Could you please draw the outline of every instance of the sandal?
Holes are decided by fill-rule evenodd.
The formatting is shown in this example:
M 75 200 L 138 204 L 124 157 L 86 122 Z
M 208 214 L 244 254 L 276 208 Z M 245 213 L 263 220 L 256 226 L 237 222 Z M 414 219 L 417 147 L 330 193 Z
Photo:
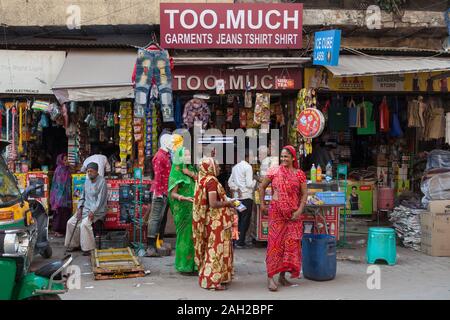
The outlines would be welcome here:
M 268 287 L 269 291 L 274 292 L 278 291 L 278 287 L 273 279 L 274 278 L 272 278 L 268 280 Z
M 286 287 L 289 287 L 294 285 L 294 283 L 289 282 L 285 277 L 281 277 L 280 275 L 279 280 L 279 284 Z
M 211 288 L 208 290 L 213 291 L 223 291 L 227 290 L 227 287 L 222 285 L 220 285 L 214 288 Z

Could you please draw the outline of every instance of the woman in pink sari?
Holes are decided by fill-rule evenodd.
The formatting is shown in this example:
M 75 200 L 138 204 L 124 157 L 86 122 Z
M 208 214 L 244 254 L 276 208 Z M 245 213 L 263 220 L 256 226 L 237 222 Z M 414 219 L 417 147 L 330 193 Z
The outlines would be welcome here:
M 270 291 L 277 291 L 278 287 L 273 278 L 276 274 L 280 274 L 279 279 L 279 284 L 283 286 L 288 286 L 293 285 L 285 277 L 285 272 L 291 272 L 291 278 L 299 278 L 301 269 L 301 251 L 302 225 L 301 217 L 306 203 L 307 193 L 306 177 L 303 171 L 298 168 L 298 163 L 295 148 L 291 146 L 287 146 L 282 149 L 280 160 L 280 166 L 269 169 L 267 175 L 260 186 L 259 190 L 260 194 L 260 199 L 264 199 L 265 190 L 271 183 L 273 191 L 273 195 L 269 210 L 269 227 L 268 242 L 266 258 L 266 264 L 268 276 L 268 287 Z M 266 206 L 262 201 L 261 208 L 262 212 L 267 210 Z

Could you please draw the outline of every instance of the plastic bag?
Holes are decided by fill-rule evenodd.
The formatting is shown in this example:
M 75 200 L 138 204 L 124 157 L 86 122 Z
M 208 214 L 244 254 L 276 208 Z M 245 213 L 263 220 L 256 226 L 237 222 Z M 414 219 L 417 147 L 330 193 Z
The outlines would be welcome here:
M 450 199 L 450 172 L 443 173 L 434 175 L 430 178 L 424 179 L 421 184 L 421 191 L 423 192 L 424 196 L 422 200 L 422 204 L 426 207 L 430 200 L 445 200 Z
M 432 150 L 428 155 L 427 163 L 426 167 L 426 171 L 433 169 L 440 168 L 450 168 L 450 151 L 435 149 L 437 150 Z

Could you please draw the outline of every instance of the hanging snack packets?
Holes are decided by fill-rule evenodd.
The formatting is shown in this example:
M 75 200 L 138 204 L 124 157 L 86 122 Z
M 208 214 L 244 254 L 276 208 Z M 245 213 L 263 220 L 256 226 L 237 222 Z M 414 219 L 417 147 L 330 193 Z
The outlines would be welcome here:
M 254 121 L 256 124 L 269 123 L 270 121 L 270 94 L 268 93 L 257 93 L 256 96 L 256 100 L 254 117 Z

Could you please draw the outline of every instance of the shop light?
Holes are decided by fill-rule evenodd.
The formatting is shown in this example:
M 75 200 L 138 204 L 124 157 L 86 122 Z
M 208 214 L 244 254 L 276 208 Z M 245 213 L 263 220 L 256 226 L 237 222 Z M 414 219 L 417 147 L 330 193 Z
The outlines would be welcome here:
M 301 66 L 298 64 L 293 64 L 277 65 L 263 64 L 260 64 L 256 65 L 252 65 L 236 66 L 228 67 L 229 70 L 254 70 L 269 69 L 267 70 L 274 69 L 295 68 L 299 68 Z

